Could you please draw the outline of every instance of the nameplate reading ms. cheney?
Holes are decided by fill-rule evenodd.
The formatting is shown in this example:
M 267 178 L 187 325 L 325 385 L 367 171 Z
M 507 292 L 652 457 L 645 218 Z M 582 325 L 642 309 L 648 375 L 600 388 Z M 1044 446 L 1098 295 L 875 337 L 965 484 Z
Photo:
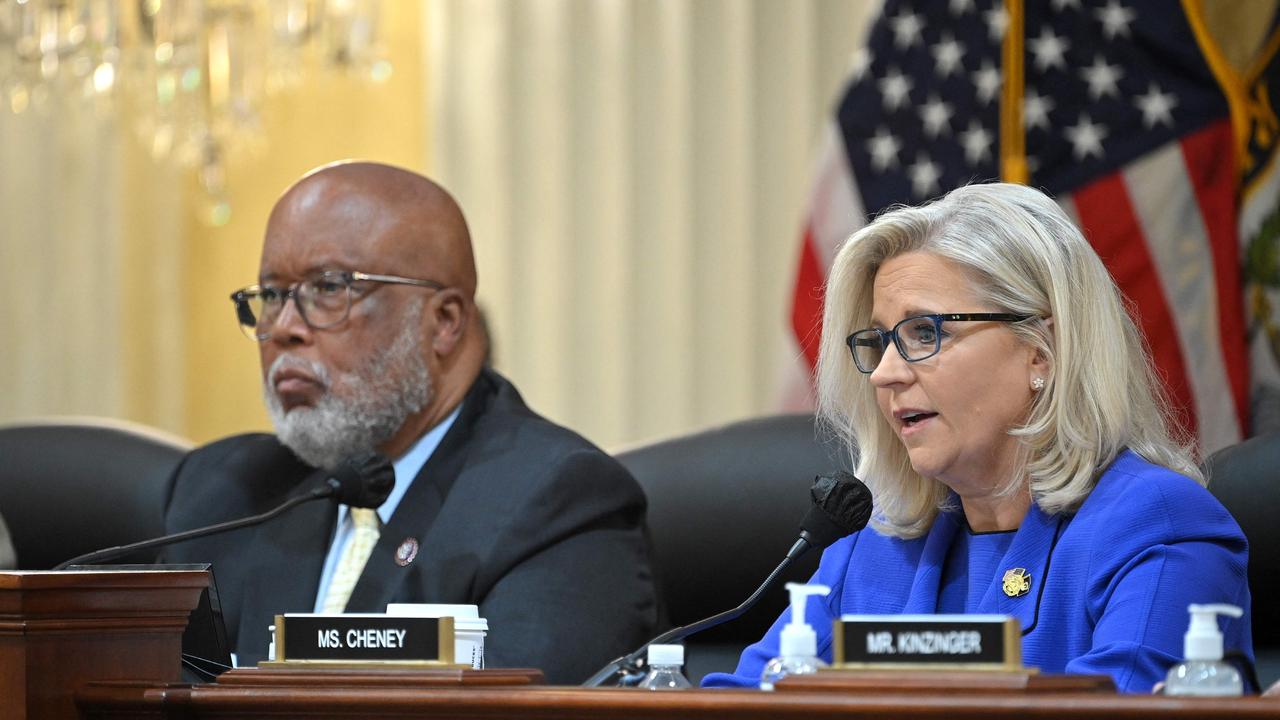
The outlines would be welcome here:
M 454 633 L 453 618 L 400 617 L 375 614 L 287 614 L 276 617 L 276 660 L 282 662 L 327 662 L 356 663 L 405 662 L 439 664 L 453 664 Z
M 1021 669 L 1021 635 L 1018 620 L 1002 615 L 845 615 L 835 622 L 833 634 L 835 666 L 854 668 L 881 667 L 999 669 Z

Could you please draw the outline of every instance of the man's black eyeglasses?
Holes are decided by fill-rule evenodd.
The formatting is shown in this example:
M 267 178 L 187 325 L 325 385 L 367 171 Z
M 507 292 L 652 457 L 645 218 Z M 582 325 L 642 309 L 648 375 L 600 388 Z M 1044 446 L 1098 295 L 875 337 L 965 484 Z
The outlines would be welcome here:
M 353 286 L 362 283 L 380 283 L 408 285 L 440 290 L 447 286 L 434 281 L 352 271 L 326 271 L 313 278 L 284 287 L 262 284 L 245 287 L 231 294 L 239 324 L 246 336 L 261 341 L 268 338 L 272 327 L 290 298 L 294 299 L 302 319 L 313 329 L 322 329 L 336 326 L 348 318 L 352 304 L 358 295 Z

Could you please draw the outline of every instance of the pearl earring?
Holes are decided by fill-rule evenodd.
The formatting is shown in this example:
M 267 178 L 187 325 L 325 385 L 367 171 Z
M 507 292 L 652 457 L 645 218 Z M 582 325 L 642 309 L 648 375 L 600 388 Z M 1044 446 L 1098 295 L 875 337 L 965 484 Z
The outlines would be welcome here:
M 1040 391 L 1045 387 L 1045 382 L 1043 378 L 1039 377 L 1035 377 L 1030 384 L 1034 391 Z

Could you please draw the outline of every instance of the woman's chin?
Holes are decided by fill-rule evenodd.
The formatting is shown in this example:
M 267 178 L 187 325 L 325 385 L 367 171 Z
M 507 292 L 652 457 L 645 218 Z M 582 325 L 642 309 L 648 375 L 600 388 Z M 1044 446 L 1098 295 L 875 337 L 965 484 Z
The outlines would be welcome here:
M 917 474 L 927 479 L 937 479 L 941 469 L 937 459 L 922 451 L 909 452 L 909 458 L 913 471 Z

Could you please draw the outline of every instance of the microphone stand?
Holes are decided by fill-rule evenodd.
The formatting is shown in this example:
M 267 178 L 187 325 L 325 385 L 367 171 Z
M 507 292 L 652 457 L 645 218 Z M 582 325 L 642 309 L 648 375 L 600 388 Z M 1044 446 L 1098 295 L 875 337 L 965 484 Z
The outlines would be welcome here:
M 763 594 L 773 586 L 780 575 L 795 559 L 809 549 L 810 545 L 804 537 L 796 542 L 783 560 L 754 593 L 738 606 L 691 624 L 670 629 L 647 642 L 638 649 L 611 662 L 583 683 L 582 687 L 597 687 L 608 684 L 624 686 L 634 685 L 643 677 L 644 669 L 641 660 L 645 656 L 649 646 L 684 639 L 694 634 L 737 618 L 755 605 Z
M 267 521 L 298 505 L 311 501 L 333 496 L 339 489 L 336 485 L 326 484 L 325 486 L 316 488 L 309 493 L 292 498 L 273 509 L 261 514 L 169 535 L 129 544 L 104 549 L 78 556 L 58 564 L 52 570 L 64 570 L 70 565 L 91 564 L 120 557 L 135 552 L 250 526 Z

